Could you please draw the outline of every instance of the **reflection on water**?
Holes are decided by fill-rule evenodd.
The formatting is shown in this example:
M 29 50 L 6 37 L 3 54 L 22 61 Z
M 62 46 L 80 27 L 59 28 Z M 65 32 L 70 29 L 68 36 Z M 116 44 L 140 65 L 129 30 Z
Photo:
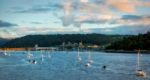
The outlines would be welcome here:
M 133 74 L 135 74 L 136 62 L 136 54 L 127 54 L 113 53 L 95 52 L 91 52 L 91 59 L 93 59 L 93 64 L 92 62 L 91 67 L 85 67 L 86 62 L 87 64 L 88 58 L 88 52 L 81 52 L 80 57 L 81 55 L 82 60 L 79 62 L 77 59 L 77 52 L 74 51 L 70 52 L 59 51 L 51 52 L 47 52 L 43 51 L 42 55 L 42 61 L 41 59 L 41 55 L 40 51 L 34 51 L 30 52 L 33 54 L 33 59 L 37 61 L 37 64 L 29 64 L 27 60 L 27 55 L 26 53 L 22 51 L 23 52 L 11 52 L 11 56 L 0 56 L 0 80 L 113 80 L 144 80 L 144 79 L 137 77 Z M 150 55 L 148 54 L 142 54 L 141 61 L 142 66 L 145 71 L 147 72 L 148 76 L 148 78 L 146 80 L 150 80 L 150 75 L 149 77 L 150 72 Z M 103 66 L 105 65 L 107 66 L 105 70 L 104 71 Z

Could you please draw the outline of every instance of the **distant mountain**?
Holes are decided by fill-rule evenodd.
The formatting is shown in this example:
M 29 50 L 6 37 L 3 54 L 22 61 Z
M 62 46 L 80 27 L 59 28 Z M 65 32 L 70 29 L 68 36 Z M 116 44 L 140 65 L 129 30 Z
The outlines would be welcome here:
M 35 44 L 39 44 L 37 45 L 45 47 L 50 46 L 54 46 L 61 45 L 63 42 L 68 43 L 68 42 L 75 43 L 79 43 L 81 40 L 83 43 L 84 44 L 90 44 L 103 45 L 107 45 L 113 42 L 121 40 L 121 39 L 126 36 L 116 35 L 110 35 L 94 34 L 62 34 L 64 35 L 59 34 L 57 35 L 29 35 L 22 37 L 14 39 L 4 44 L 2 47 L 34 47 Z
M 1 46 L 9 41 L 9 39 L 0 38 L 0 46 Z
M 150 32 L 149 32 L 145 34 L 140 34 L 137 36 L 133 36 L 126 38 L 123 39 L 123 40 L 116 42 L 112 43 L 111 45 L 107 47 L 107 49 L 122 50 L 132 50 L 139 49 L 139 48 L 143 50 L 150 50 Z

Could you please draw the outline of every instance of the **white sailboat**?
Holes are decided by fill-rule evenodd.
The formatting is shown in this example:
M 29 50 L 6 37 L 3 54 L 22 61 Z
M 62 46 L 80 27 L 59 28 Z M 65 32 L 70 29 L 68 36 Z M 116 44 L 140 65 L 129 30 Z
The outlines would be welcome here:
M 89 50 L 88 61 L 91 65 L 93 62 L 92 58 L 91 57 L 91 52 Z
M 81 61 L 80 53 L 79 46 L 78 48 L 78 52 L 77 57 L 78 61 Z
M 91 65 L 88 61 L 85 65 L 86 67 L 90 67 Z
M 29 59 L 31 59 L 33 55 L 31 54 L 30 50 L 28 50 L 27 57 Z
M 36 64 L 37 62 L 36 61 L 32 59 L 33 55 L 33 53 L 32 55 L 29 49 L 27 55 L 28 62 L 32 64 Z
M 44 57 L 42 49 L 41 51 L 41 57 L 42 63 L 44 61 Z
M 48 58 L 51 58 L 51 54 L 50 56 L 51 51 L 49 49 L 48 54 Z
M 90 67 L 93 62 L 93 60 L 91 58 L 91 53 L 89 52 L 88 56 L 88 60 L 85 66 L 88 67 Z
M 8 55 L 5 49 L 4 51 L 4 55 L 7 56 Z
M 140 58 L 140 48 L 137 54 L 137 63 L 136 74 L 135 72 L 136 76 L 145 77 L 146 77 L 146 72 L 145 72 L 141 69 Z

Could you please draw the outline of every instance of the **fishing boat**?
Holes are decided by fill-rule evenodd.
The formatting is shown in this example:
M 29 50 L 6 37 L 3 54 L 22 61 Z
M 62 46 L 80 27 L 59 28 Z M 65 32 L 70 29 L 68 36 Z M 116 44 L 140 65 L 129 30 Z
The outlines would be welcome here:
M 137 55 L 137 63 L 136 74 L 135 72 L 136 76 L 145 77 L 146 77 L 146 72 L 142 70 L 140 60 L 140 50 L 139 48 Z

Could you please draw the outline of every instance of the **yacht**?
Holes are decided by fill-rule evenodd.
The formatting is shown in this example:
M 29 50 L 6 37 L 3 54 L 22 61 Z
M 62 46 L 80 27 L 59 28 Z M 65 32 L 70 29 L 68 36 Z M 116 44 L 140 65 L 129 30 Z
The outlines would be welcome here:
M 136 74 L 135 72 L 136 76 L 145 77 L 146 77 L 146 72 L 141 69 L 140 60 L 140 50 L 139 48 L 137 55 L 137 63 Z

